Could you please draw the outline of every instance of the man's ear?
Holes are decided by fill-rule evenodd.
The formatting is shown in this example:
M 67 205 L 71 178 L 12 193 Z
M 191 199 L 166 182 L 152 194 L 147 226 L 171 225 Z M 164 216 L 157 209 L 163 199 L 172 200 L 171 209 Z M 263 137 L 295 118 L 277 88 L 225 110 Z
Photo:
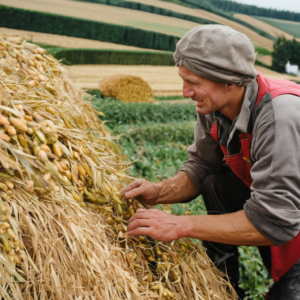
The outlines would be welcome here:
M 229 91 L 234 89 L 235 88 L 235 84 L 231 83 L 226 83 L 226 89 L 229 90 Z

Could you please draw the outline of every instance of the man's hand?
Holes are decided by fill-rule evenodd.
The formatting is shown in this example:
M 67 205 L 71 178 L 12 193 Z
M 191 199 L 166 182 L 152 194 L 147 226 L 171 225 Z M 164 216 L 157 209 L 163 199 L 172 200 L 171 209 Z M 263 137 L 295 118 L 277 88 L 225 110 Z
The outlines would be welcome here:
M 132 183 L 130 184 L 125 188 L 120 191 L 120 193 L 123 199 L 129 199 L 134 198 L 144 205 L 154 205 L 159 204 L 155 202 L 158 198 L 159 193 L 159 189 L 157 185 L 146 180 L 142 179 L 137 179 Z
M 226 244 L 234 245 L 257 246 L 276 246 L 273 242 L 269 240 L 260 233 L 247 218 L 244 211 L 242 210 L 235 213 L 220 215 L 181 216 L 175 216 L 156 209 L 147 210 L 145 209 L 139 209 L 133 217 L 129 220 L 129 224 L 127 228 L 129 235 L 134 236 L 147 235 L 156 240 L 163 241 L 171 241 L 186 237 Z
M 134 236 L 147 235 L 156 240 L 167 242 L 179 239 L 182 237 L 181 234 L 180 217 L 169 214 L 156 209 L 144 210 L 146 209 L 139 209 L 135 214 L 129 221 L 129 224 L 127 229 L 130 236 Z
M 128 199 L 135 198 L 144 205 L 149 205 L 166 204 L 177 203 L 182 202 L 186 200 L 191 200 L 198 196 L 200 192 L 197 188 L 189 178 L 185 172 L 178 172 L 175 176 L 169 179 L 160 182 L 155 184 L 143 179 L 138 179 L 120 191 L 123 200 Z

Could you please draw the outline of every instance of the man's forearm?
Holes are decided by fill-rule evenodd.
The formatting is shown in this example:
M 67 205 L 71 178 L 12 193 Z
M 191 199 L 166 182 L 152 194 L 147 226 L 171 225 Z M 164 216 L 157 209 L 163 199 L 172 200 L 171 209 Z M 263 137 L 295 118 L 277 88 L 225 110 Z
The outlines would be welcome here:
M 157 204 L 166 204 L 177 203 L 192 199 L 197 197 L 201 193 L 198 189 L 193 183 L 185 172 L 179 172 L 173 177 L 156 184 L 159 190 Z
M 257 246 L 275 246 L 275 244 L 260 233 L 247 218 L 243 210 L 235 213 L 222 215 L 189 216 L 180 216 L 179 229 L 178 228 L 180 237 L 187 237 L 214 242 L 234 245 Z

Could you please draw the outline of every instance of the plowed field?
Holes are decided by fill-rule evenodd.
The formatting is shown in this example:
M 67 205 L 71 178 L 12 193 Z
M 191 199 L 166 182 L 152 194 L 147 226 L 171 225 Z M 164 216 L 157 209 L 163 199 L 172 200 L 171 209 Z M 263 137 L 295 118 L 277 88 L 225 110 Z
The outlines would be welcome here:
M 135 75 L 140 76 L 149 83 L 154 92 L 155 95 L 181 95 L 182 91 L 182 79 L 178 76 L 178 67 L 158 66 L 130 66 L 108 65 L 75 65 L 70 67 L 70 76 L 78 83 L 81 88 L 92 89 L 98 89 L 100 81 L 109 76 L 118 74 Z M 263 73 L 266 77 L 278 79 L 296 80 L 300 82 L 300 77 L 291 76 L 283 74 L 280 74 L 276 72 L 256 65 L 256 69 Z
M 0 28 L 0 34 L 18 35 L 24 37 L 25 39 L 34 43 L 41 43 L 68 48 L 84 48 L 107 49 L 132 50 L 144 50 L 157 51 L 152 49 L 146 49 L 130 46 L 116 44 L 112 43 L 96 41 L 87 39 L 79 38 L 50 34 L 29 31 L 12 29 L 6 28 Z

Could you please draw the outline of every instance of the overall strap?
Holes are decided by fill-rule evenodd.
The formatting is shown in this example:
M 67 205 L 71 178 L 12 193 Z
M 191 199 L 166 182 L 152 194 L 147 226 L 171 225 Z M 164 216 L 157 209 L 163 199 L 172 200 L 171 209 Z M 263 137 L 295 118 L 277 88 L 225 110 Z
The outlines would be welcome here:
M 258 98 L 256 102 L 254 101 L 252 102 L 250 108 L 251 113 L 250 118 L 248 125 L 247 132 L 252 133 L 254 126 L 258 116 L 262 109 L 264 105 L 272 101 L 272 97 L 270 92 L 269 92 L 261 98 L 259 102 L 257 101 L 259 100 Z

